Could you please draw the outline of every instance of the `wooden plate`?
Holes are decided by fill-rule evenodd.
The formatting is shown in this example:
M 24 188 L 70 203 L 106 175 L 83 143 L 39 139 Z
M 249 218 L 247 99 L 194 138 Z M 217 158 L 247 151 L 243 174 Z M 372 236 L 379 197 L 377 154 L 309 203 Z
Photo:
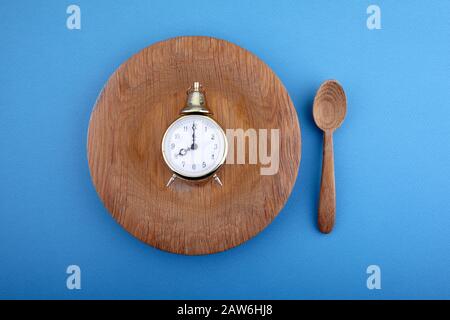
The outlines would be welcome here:
M 268 225 L 283 207 L 293 187 L 299 167 L 301 146 L 300 130 L 297 115 L 287 91 L 277 77 L 266 64 L 245 49 L 226 41 L 208 37 L 179 37 L 157 43 L 142 50 L 120 66 L 110 78 L 99 96 L 90 119 L 87 150 L 91 176 L 96 189 L 105 206 L 116 220 L 135 237 L 157 248 L 175 253 L 193 255 L 214 253 L 234 247 L 253 237 Z M 225 128 L 280 129 L 280 160 L 278 173 L 274 175 L 260 175 L 261 164 L 225 164 L 219 173 L 223 188 L 211 181 L 201 184 L 190 184 L 177 179 L 168 189 L 165 185 L 171 174 L 164 162 L 161 152 L 161 142 L 165 130 L 178 115 L 185 102 L 187 88 L 195 81 L 200 81 L 206 90 L 207 101 L 215 119 Z

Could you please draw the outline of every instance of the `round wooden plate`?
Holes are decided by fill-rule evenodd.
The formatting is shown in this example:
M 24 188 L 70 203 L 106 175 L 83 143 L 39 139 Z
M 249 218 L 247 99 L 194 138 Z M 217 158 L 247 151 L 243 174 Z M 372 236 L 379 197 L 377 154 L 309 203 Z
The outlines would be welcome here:
M 253 237 L 268 225 L 283 207 L 293 187 L 299 167 L 301 147 L 300 129 L 297 115 L 286 89 L 269 67 L 253 54 L 238 46 L 226 41 L 208 37 L 178 37 L 151 45 L 130 58 L 115 71 L 100 94 L 90 119 L 87 150 L 91 176 L 96 189 L 105 206 L 116 220 L 135 237 L 157 248 L 175 253 L 193 255 L 214 253 L 234 247 Z M 211 180 L 201 184 L 191 184 L 177 179 L 168 189 L 165 185 L 172 174 L 164 163 L 161 151 L 161 141 L 166 128 L 177 118 L 186 98 L 186 90 L 195 81 L 201 82 L 206 91 L 207 101 L 215 119 L 226 129 L 280 129 L 279 169 L 276 175 L 260 175 L 260 168 L 268 165 L 256 164 L 246 164 L 225 164 L 218 173 L 223 183 L 223 188 Z

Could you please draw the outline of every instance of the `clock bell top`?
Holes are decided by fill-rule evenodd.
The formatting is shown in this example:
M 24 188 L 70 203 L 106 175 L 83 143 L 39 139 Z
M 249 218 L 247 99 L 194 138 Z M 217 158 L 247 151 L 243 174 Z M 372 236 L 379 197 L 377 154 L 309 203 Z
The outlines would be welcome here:
M 199 82 L 194 82 L 192 86 L 188 89 L 187 93 L 188 97 L 187 98 L 185 107 L 181 110 L 180 114 L 194 114 L 192 113 L 201 114 L 212 114 L 210 110 L 207 107 L 205 92 L 203 88 Z

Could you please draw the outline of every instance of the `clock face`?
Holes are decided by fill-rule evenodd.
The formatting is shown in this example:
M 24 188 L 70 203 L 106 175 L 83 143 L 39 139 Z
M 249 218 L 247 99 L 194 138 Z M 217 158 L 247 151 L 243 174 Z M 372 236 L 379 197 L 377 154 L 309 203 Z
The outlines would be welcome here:
M 209 175 L 217 169 L 225 161 L 227 150 L 227 142 L 226 137 L 222 129 L 214 120 L 207 116 L 201 115 L 187 115 L 181 117 L 172 123 L 167 130 L 163 138 L 162 145 L 162 150 L 164 159 L 171 170 L 184 177 L 191 178 L 198 178 Z

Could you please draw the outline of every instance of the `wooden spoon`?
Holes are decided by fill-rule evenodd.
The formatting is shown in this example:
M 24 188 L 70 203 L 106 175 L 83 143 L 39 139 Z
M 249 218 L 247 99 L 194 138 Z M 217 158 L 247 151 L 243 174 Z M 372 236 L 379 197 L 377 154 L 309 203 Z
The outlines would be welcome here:
M 333 131 L 341 125 L 346 115 L 346 98 L 344 90 L 336 80 L 328 80 L 321 85 L 315 96 L 313 108 L 313 114 L 314 120 L 317 126 L 324 131 L 323 148 L 323 156 L 321 184 L 318 213 L 318 222 L 319 228 L 322 233 L 329 233 L 332 231 L 335 221 L 336 202 L 335 183 L 334 165 L 333 144 Z

